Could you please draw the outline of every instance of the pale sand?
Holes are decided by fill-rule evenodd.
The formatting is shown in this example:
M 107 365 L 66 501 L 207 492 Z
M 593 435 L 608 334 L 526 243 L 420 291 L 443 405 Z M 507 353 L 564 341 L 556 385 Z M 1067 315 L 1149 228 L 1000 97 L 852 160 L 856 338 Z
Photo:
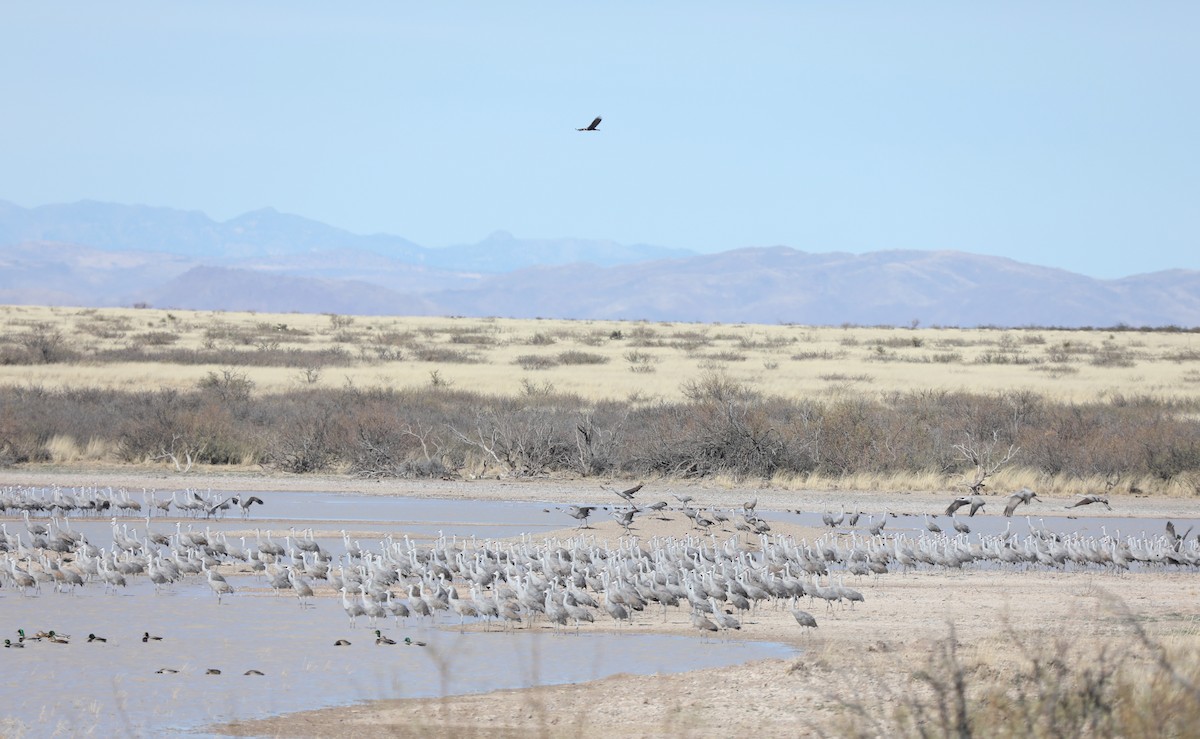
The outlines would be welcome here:
M 801 603 L 821 624 L 815 631 L 801 629 L 787 610 L 767 607 L 747 618 L 737 638 L 786 643 L 801 650 L 796 658 L 764 661 L 701 672 L 652 676 L 617 676 L 589 683 L 428 700 L 384 701 L 217 727 L 213 731 L 238 735 L 305 736 L 668 736 L 726 735 L 744 732 L 759 736 L 837 735 L 844 719 L 859 705 L 878 716 L 892 709 L 915 689 L 914 672 L 928 666 L 931 652 L 953 630 L 965 662 L 989 664 L 976 673 L 1002 677 L 1021 656 L 1020 644 L 1044 648 L 1050 638 L 1068 639 L 1081 650 L 1125 640 L 1131 629 L 1121 610 L 1127 606 L 1143 629 L 1169 646 L 1200 646 L 1200 580 L 1194 572 L 1171 570 L 1121 575 L 1104 572 L 970 570 L 902 573 L 846 581 L 865 595 L 865 604 L 828 611 L 824 604 Z M 96 484 L 169 490 L 186 487 L 251 490 L 329 490 L 405 496 L 569 502 L 622 502 L 594 481 L 363 481 L 334 476 L 220 475 L 144 475 L 126 471 L 36 472 L 0 471 L 0 484 Z M 954 493 L 903 494 L 739 489 L 649 481 L 638 499 L 675 501 L 670 492 L 693 495 L 697 505 L 737 506 L 757 495 L 760 509 L 848 510 L 939 513 Z M 1200 507 L 1190 500 L 1113 497 L 1114 512 L 1087 510 L 1086 515 L 1197 518 Z M 628 631 L 696 635 L 683 608 L 670 609 L 664 624 L 659 607 L 651 605 Z M 642 516 L 635 525 L 639 536 L 687 535 L 689 522 L 675 511 L 666 522 Z M 622 533 L 613 521 L 596 515 L 588 535 L 614 540 Z M 827 531 L 776 526 L 773 532 L 813 538 Z M 1062 513 L 1063 500 L 1050 500 L 1041 510 L 1043 515 Z M 1002 511 L 1004 496 L 989 497 L 995 515 Z M 593 629 L 616 628 L 600 614 Z M 555 534 L 566 537 L 577 533 L 566 527 Z M 1158 530 L 1159 521 L 1148 521 L 1147 530 Z

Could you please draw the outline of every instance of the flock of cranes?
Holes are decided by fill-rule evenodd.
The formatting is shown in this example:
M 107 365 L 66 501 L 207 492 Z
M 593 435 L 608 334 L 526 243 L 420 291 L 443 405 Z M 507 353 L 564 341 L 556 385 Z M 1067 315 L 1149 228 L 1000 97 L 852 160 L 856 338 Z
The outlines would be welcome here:
M 628 529 L 635 513 L 686 514 L 696 529 L 681 536 L 623 537 L 614 544 L 581 530 L 570 536 L 499 541 L 441 537 L 427 543 L 391 534 L 371 543 L 318 535 L 311 529 L 280 533 L 255 529 L 253 537 L 229 537 L 201 519 L 238 507 L 243 514 L 262 500 L 251 495 L 222 498 L 193 491 L 172 494 L 169 499 L 178 512 L 197 521 L 175 520 L 173 530 L 157 530 L 151 517 L 133 518 L 151 506 L 165 512 L 164 500 L 146 492 L 141 502 L 124 490 L 9 488 L 0 491 L 0 509 L 15 519 L 0 526 L 0 583 L 26 596 L 96 587 L 114 593 L 139 580 L 152 583 L 155 591 L 190 582 L 206 584 L 219 604 L 245 586 L 294 596 L 302 608 L 312 607 L 319 594 L 342 607 L 352 628 L 365 619 L 373 630 L 391 620 L 482 621 L 486 629 L 549 624 L 555 631 L 578 630 L 586 623 L 607 620 L 619 625 L 682 614 L 703 634 L 738 631 L 764 608 L 787 608 L 801 627 L 816 627 L 816 619 L 807 609 L 819 604 L 828 612 L 867 601 L 863 592 L 845 583 L 914 569 L 1007 568 L 1078 568 L 1115 571 L 1159 567 L 1200 568 L 1200 542 L 1168 523 L 1162 536 L 1123 535 L 1118 531 L 1097 536 L 1053 532 L 1027 518 L 1029 533 L 1020 536 L 1009 528 L 997 535 L 972 534 L 956 517 L 954 531 L 945 531 L 927 514 L 925 531 L 883 532 L 888 516 L 860 518 L 859 513 L 824 513 L 830 532 L 808 538 L 774 534 L 756 512 L 757 498 L 722 518 L 724 524 L 735 516 L 742 532 L 723 539 L 709 529 L 722 512 L 692 508 L 689 496 L 677 496 L 682 507 L 636 506 L 637 487 L 615 493 L 631 505 L 618 522 Z M 71 518 L 99 515 L 128 511 L 126 522 L 111 516 L 111 541 L 93 542 L 71 526 Z M 988 503 L 972 496 L 955 499 L 945 513 L 952 516 L 964 507 L 972 517 Z M 571 506 L 565 510 L 584 527 L 596 506 Z M 1029 504 L 1037 494 L 1022 490 L 1016 505 Z M 259 584 L 235 587 L 229 580 L 236 575 Z M 1075 505 L 1108 502 L 1098 497 Z

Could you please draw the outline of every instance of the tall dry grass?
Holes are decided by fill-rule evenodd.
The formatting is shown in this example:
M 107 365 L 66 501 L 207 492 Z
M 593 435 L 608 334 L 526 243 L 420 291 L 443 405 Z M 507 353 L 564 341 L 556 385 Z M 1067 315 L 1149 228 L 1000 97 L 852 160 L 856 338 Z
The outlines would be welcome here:
M 831 327 L 584 321 L 398 317 L 0 306 L 0 385 L 39 384 L 44 387 L 165 388 L 186 390 L 209 371 L 232 366 L 246 369 L 260 393 L 283 392 L 300 385 L 408 388 L 424 386 L 434 370 L 452 385 L 494 394 L 516 394 L 525 379 L 592 400 L 677 401 L 681 381 L 719 370 L 765 394 L 791 398 L 849 394 L 875 396 L 918 389 L 965 391 L 1028 391 L 1062 401 L 1088 402 L 1133 392 L 1165 399 L 1200 399 L 1200 351 L 1193 332 L 1181 331 Z

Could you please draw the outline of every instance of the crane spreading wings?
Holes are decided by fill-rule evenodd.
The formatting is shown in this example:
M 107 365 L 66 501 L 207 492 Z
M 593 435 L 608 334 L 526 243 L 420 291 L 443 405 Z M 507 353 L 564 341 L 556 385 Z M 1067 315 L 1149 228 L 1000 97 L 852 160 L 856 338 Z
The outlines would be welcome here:
M 575 129 L 578 131 L 597 131 L 602 119 L 600 116 L 597 116 L 587 127 Z

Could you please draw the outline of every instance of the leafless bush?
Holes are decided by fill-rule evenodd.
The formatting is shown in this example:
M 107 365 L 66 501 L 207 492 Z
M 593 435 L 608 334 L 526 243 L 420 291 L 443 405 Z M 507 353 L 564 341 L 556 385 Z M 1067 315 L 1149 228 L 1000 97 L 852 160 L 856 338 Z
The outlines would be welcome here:
M 637 373 L 651 373 L 655 371 L 654 363 L 656 359 L 652 354 L 638 350 L 630 350 L 623 354 L 624 359 L 629 363 L 631 371 Z
M 176 343 L 180 339 L 180 334 L 164 331 L 152 331 L 130 336 L 130 343 L 136 346 L 167 346 Z
M 430 362 L 464 364 L 474 364 L 484 361 L 477 354 L 467 351 L 445 347 L 424 345 L 415 347 L 411 350 L 413 358 L 419 361 Z
M 65 344 L 65 338 L 61 331 L 52 324 L 48 323 L 32 323 L 25 332 L 17 336 L 17 343 L 24 349 L 28 362 L 32 364 L 50 364 L 70 361 L 77 358 L 77 353 L 68 348 Z
M 603 355 L 575 350 L 568 350 L 559 353 L 556 358 L 558 363 L 564 365 L 594 365 L 605 364 L 609 362 L 609 358 Z
M 552 368 L 560 364 L 555 358 L 542 355 L 520 355 L 513 362 L 526 370 L 543 370 Z
M 254 386 L 253 382 L 244 371 L 231 368 L 226 368 L 219 371 L 210 371 L 197 385 L 200 389 L 214 393 L 225 403 L 243 403 L 248 400 Z
M 1094 366 L 1101 367 L 1131 367 L 1136 365 L 1133 352 L 1109 340 L 1104 340 L 1089 362 Z
M 476 449 L 508 475 L 520 477 L 539 476 L 556 469 L 564 469 L 570 465 L 575 446 L 564 416 L 550 407 L 523 407 L 500 412 L 497 408 L 480 409 L 471 426 L 464 428 L 452 428 L 454 435 L 463 443 Z

